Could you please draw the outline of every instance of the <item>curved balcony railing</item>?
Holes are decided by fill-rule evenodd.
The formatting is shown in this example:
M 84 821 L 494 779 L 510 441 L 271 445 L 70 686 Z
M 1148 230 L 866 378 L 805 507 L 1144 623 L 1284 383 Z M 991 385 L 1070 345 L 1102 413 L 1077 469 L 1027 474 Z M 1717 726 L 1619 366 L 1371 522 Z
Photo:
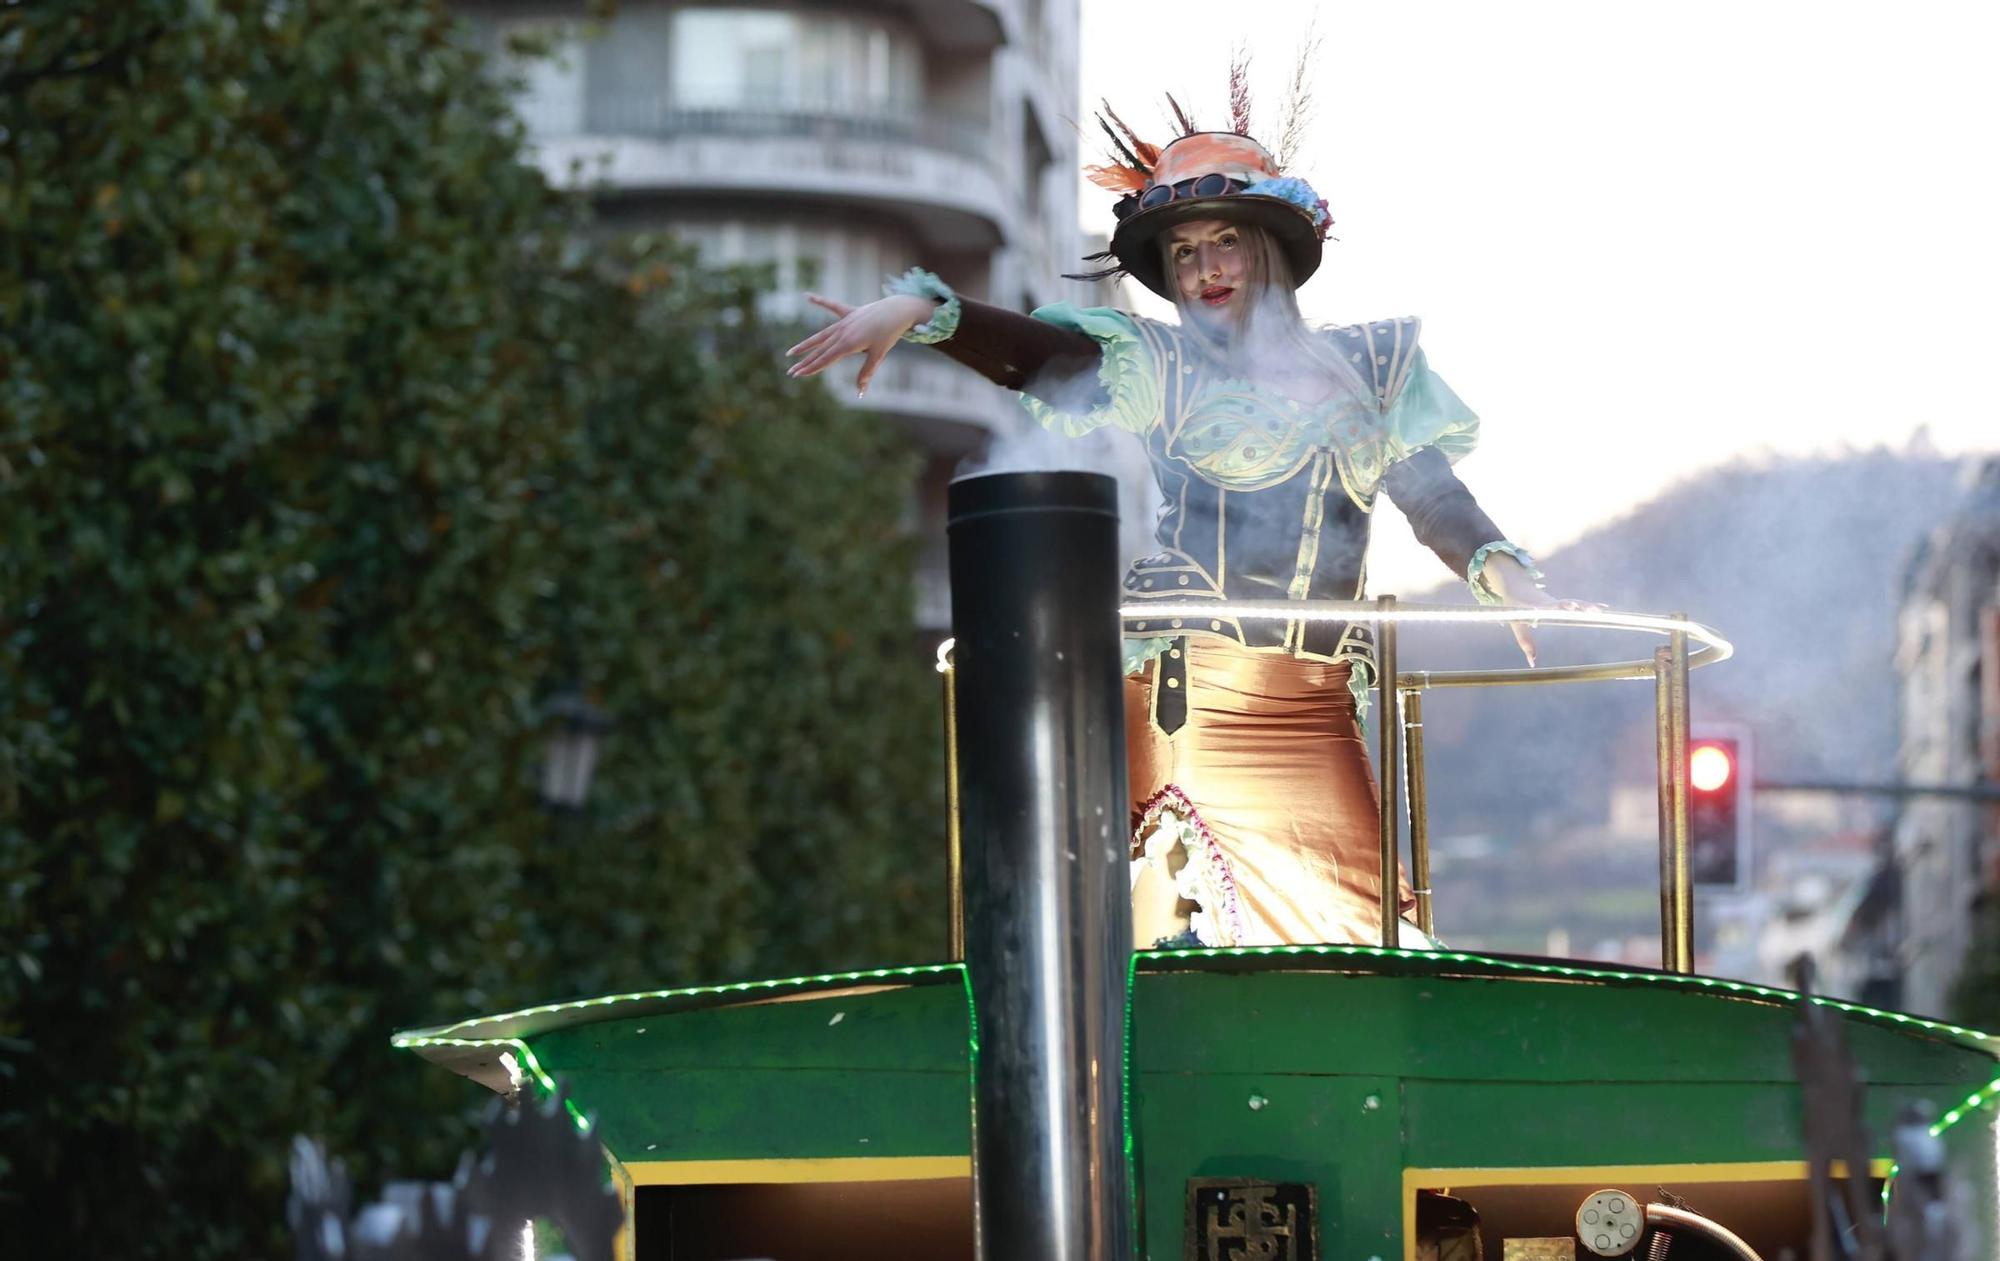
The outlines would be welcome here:
M 685 105 L 652 97 L 592 99 L 587 110 L 589 131 L 599 134 L 668 138 L 687 136 L 716 136 L 751 139 L 800 138 L 820 141 L 914 145 L 983 160 L 991 147 L 991 129 L 976 118 L 910 111 L 826 111 L 775 105 Z
M 1021 15 L 1014 11 L 1018 0 L 863 0 L 871 7 L 896 12 L 917 26 L 927 43 L 936 48 L 960 52 L 996 48 L 1009 41 L 1009 30 L 1021 26 Z
M 911 224 L 923 249 L 991 250 L 1019 234 L 1017 199 L 1006 190 L 977 125 L 947 116 L 923 119 L 904 115 L 822 115 L 789 110 L 671 108 L 642 102 L 628 105 L 593 104 L 579 131 L 540 130 L 534 146 L 536 161 L 552 181 L 629 190 L 680 191 L 753 197 L 814 198 L 915 212 Z
M 860 360 L 850 360 L 827 373 L 829 387 L 839 396 L 865 410 L 890 412 L 918 419 L 933 418 L 976 427 L 988 433 L 1007 433 L 1021 426 L 1026 415 L 1016 394 L 998 387 L 972 370 L 935 354 L 892 354 L 880 363 L 865 397 L 856 399 L 854 381 Z

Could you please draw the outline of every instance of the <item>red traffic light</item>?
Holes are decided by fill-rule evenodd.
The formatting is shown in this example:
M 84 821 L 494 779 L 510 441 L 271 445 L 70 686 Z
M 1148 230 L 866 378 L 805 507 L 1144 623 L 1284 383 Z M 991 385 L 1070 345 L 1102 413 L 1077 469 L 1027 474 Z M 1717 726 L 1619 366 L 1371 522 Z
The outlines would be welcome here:
M 1750 874 L 1749 848 L 1752 808 L 1751 791 L 1756 763 L 1750 733 L 1724 727 L 1691 734 L 1687 748 L 1685 771 L 1688 785 L 1687 814 L 1690 874 L 1696 885 L 1741 887 Z
M 1691 747 L 1689 757 L 1690 784 L 1696 791 L 1711 792 L 1719 790 L 1729 784 L 1734 775 L 1734 758 L 1731 750 L 1718 743 L 1698 743 Z

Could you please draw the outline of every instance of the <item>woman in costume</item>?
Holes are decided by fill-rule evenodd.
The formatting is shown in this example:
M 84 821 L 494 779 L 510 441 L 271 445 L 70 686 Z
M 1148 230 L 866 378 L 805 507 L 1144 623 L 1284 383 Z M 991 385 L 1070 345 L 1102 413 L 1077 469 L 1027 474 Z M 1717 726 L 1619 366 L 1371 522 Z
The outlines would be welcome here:
M 1092 170 L 1092 180 L 1122 194 L 1105 276 L 1125 272 L 1178 307 L 1178 325 L 1058 302 L 1027 317 L 957 296 L 933 274 L 916 269 L 886 285 L 884 298 L 857 308 L 809 294 L 839 320 L 793 347 L 792 376 L 811 376 L 849 355 L 863 355 L 860 388 L 898 339 L 928 344 L 1014 391 L 1045 426 L 1072 437 L 1113 425 L 1141 437 L 1164 500 L 1155 534 L 1161 551 L 1136 562 L 1125 577 L 1126 602 L 1361 598 L 1371 509 L 1386 492 L 1424 543 L 1486 603 L 1554 607 L 1529 556 L 1505 539 L 1450 469 L 1474 445 L 1478 419 L 1427 366 L 1413 316 L 1321 331 L 1302 322 L 1293 291 L 1317 270 L 1330 220 L 1325 203 L 1246 132 L 1198 132 L 1175 105 L 1185 133 L 1162 149 L 1143 143 L 1113 115 L 1117 163 Z M 1366 943 L 1379 940 L 1380 870 L 1377 794 L 1358 720 L 1375 670 L 1367 626 L 1323 621 L 1215 618 L 1128 618 L 1126 695 L 1136 944 Z M 1399 881 L 1404 915 L 1416 904 L 1406 878 Z M 1524 626 L 1515 632 L 1532 665 L 1533 645 Z M 1404 941 L 1422 945 L 1422 935 L 1405 921 Z

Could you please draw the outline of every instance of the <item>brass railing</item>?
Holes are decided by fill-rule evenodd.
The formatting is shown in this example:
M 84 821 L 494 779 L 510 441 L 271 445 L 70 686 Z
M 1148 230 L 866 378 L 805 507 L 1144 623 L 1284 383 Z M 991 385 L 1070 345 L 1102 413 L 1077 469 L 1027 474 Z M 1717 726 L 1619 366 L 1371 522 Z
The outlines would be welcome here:
M 950 959 L 964 959 L 965 934 L 959 786 L 959 767 L 956 710 L 956 680 L 951 658 L 952 639 L 939 645 L 936 656 L 936 667 L 942 682 L 946 758 L 947 834 L 946 880 L 948 893 L 947 924 Z
M 1421 697 L 1427 689 L 1534 685 L 1652 679 L 1654 686 L 1658 789 L 1662 967 L 1682 974 L 1693 971 L 1693 902 L 1689 860 L 1687 749 L 1690 670 L 1728 659 L 1734 648 L 1716 632 L 1679 614 L 1660 616 L 1605 610 L 1538 609 L 1401 604 L 1391 595 L 1372 602 L 1300 601 L 1149 601 L 1120 610 L 1126 617 L 1260 620 L 1364 622 L 1374 626 L 1378 667 L 1381 862 L 1384 873 L 1396 868 L 1403 821 L 1399 798 L 1408 796 L 1411 878 L 1417 900 L 1417 925 L 1427 935 L 1434 931 Z M 1412 624 L 1520 623 L 1653 632 L 1668 641 L 1648 659 L 1530 668 L 1449 671 L 1403 670 L 1398 659 L 1397 629 Z M 943 678 L 950 815 L 947 860 L 953 957 L 962 956 L 961 890 L 951 642 L 938 649 L 937 668 Z M 1395 879 L 1382 880 L 1381 944 L 1397 946 L 1400 921 Z

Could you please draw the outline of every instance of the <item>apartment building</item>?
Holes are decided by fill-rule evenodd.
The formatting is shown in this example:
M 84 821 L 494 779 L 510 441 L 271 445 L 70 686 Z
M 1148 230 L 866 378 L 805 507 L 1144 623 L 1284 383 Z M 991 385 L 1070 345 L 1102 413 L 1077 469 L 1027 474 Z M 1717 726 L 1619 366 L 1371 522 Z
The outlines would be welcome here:
M 1058 299 L 1108 300 L 1060 277 L 1085 253 L 1077 212 L 1078 0 L 840 0 L 836 3 L 692 4 L 623 0 L 604 18 L 576 0 L 458 0 L 477 38 L 497 52 L 517 33 L 553 39 L 557 55 L 523 63 L 526 86 L 519 105 L 539 162 L 553 180 L 589 182 L 607 224 L 672 229 L 717 263 L 773 263 L 779 279 L 768 308 L 775 314 L 808 314 L 798 294 L 808 286 L 855 302 L 878 295 L 883 277 L 922 264 L 968 296 L 1023 310 Z M 910 434 L 928 455 L 911 507 L 927 543 L 917 614 L 919 626 L 942 627 L 949 619 L 943 572 L 944 487 L 961 460 L 1029 423 L 1016 398 L 934 352 L 902 349 L 888 357 L 864 401 L 855 401 L 852 363 L 828 377 L 834 394 Z
M 2000 784 L 2000 457 L 1969 465 L 1965 497 L 1956 511 L 1925 543 L 1909 568 L 1903 599 L 1897 664 L 1903 691 L 1900 779 L 1907 784 L 1963 788 Z M 1908 798 L 1892 832 L 1883 883 L 1898 907 L 1887 943 L 1893 954 L 1904 1010 L 1942 1015 L 1973 939 L 1974 910 L 1982 900 L 2000 895 L 2000 805 L 1959 797 L 1928 795 Z

